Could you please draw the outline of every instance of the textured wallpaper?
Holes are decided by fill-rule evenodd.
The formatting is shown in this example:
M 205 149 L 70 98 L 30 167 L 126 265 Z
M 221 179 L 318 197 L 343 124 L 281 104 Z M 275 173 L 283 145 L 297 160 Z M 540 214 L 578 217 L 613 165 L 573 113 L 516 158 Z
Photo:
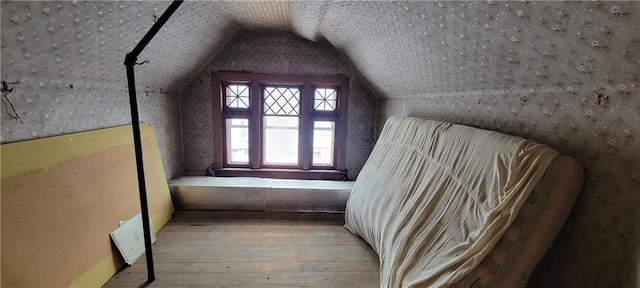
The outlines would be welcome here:
M 164 10 L 165 3 L 71 2 L 1 2 L 1 78 L 9 83 L 20 82 L 7 86 L 14 91 L 2 97 L 0 108 L 1 131 L 0 142 L 5 143 L 129 124 L 131 120 L 124 62 L 124 56 L 153 24 L 152 11 Z M 154 78 L 150 71 L 157 71 L 159 67 L 150 63 L 136 67 L 140 120 L 151 124 L 155 127 L 167 179 L 179 176 L 182 172 L 179 98 L 177 92 L 169 92 L 170 85 L 160 78 Z M 146 7 L 144 15 L 135 11 L 138 5 Z M 155 63 L 158 58 L 153 57 L 149 60 Z M 16 119 L 15 112 L 22 122 Z
M 531 287 L 637 287 L 640 283 L 640 186 L 640 138 L 637 127 L 640 122 L 640 6 L 637 2 L 597 2 L 486 1 L 186 1 L 137 60 L 151 62 L 136 68 L 143 119 L 156 126 L 168 176 L 176 176 L 183 170 L 198 175 L 212 162 L 211 89 L 208 74 L 211 70 L 242 70 L 267 73 L 316 74 L 344 73 L 352 78 L 347 159 L 350 178 L 355 177 L 372 147 L 378 125 L 391 115 L 411 115 L 466 124 L 532 138 L 577 158 L 587 167 L 587 181 L 567 224 L 532 278 Z M 9 142 L 129 123 L 123 58 L 170 3 L 165 1 L 1 1 L 1 80 L 22 82 L 8 95 L 25 124 L 14 121 L 4 98 L 1 103 L 1 142 Z M 265 33 L 265 29 L 290 31 L 306 40 L 284 32 Z M 181 117 L 174 108 L 180 104 Z
M 357 72 L 341 54 L 326 41 L 314 42 L 306 40 L 288 32 L 276 32 L 261 30 L 241 30 L 219 51 L 202 72 L 182 90 L 182 114 L 185 169 L 188 174 L 202 175 L 204 171 L 213 161 L 212 108 L 210 71 L 236 71 L 291 75 L 344 75 L 350 78 L 349 112 L 348 116 L 346 164 L 349 179 L 355 179 L 371 151 L 373 146 L 376 127 L 377 107 L 377 99 Z
M 130 124 L 131 120 L 128 92 L 124 86 L 115 84 L 84 83 L 77 81 L 67 81 L 28 77 L 22 76 L 18 85 L 9 85 L 15 90 L 7 95 L 19 115 L 22 123 L 15 119 L 13 112 L 4 98 L 0 105 L 1 137 L 2 143 L 19 141 Z M 179 97 L 175 94 L 165 94 L 150 90 L 137 90 L 140 120 L 152 124 L 155 128 L 158 143 L 167 179 L 179 176 L 182 172 L 179 108 Z
M 124 56 L 133 49 L 169 5 L 170 1 L 2 1 L 0 5 L 2 12 L 2 73 L 11 79 L 10 74 L 29 75 L 34 78 L 43 78 L 88 81 L 102 83 L 126 83 Z M 139 57 L 138 62 L 148 60 L 150 65 L 136 66 L 138 87 L 162 88 L 166 91 L 178 91 L 200 66 L 202 62 L 209 58 L 238 27 L 219 9 L 209 9 L 207 1 L 190 1 L 184 3 L 148 45 Z
M 425 36 L 408 28 L 409 19 L 420 18 L 420 8 L 411 5 L 407 10 L 400 4 L 398 21 L 405 26 L 388 30 L 400 29 L 406 43 L 422 43 L 420 52 L 426 56 L 417 61 L 410 56 L 413 46 L 399 47 L 382 41 L 369 52 L 394 51 L 409 58 L 398 57 L 402 65 L 393 65 L 387 75 L 373 75 L 388 97 L 381 102 L 381 121 L 392 115 L 408 115 L 465 124 L 534 139 L 578 159 L 586 168 L 587 174 L 585 183 L 573 211 L 556 241 L 532 277 L 529 286 L 534 287 L 637 287 L 640 268 L 640 138 L 640 86 L 640 9 L 638 3 L 584 2 L 554 3 L 549 2 L 491 3 L 477 3 L 436 3 L 426 4 L 432 13 L 426 23 L 439 28 Z M 402 69 L 417 71 L 409 66 L 424 65 L 425 69 L 410 75 L 421 80 L 405 82 L 395 75 L 406 75 Z M 377 56 L 362 54 L 365 64 Z

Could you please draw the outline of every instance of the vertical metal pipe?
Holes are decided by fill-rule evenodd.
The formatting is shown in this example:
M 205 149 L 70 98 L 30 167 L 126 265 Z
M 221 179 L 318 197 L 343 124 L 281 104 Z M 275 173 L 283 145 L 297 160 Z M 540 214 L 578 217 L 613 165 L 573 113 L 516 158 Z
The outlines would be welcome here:
M 137 57 L 171 16 L 184 1 L 177 0 L 172 2 L 168 8 L 134 48 L 125 58 L 125 63 L 127 74 L 128 88 L 131 112 L 134 143 L 136 159 L 138 180 L 144 239 L 147 264 L 148 279 L 147 283 L 151 283 L 155 280 L 155 276 L 153 262 L 149 216 L 143 160 L 138 111 L 135 81 L 134 67 Z
M 154 282 L 155 278 L 151 242 L 149 216 L 144 169 L 140 131 L 139 116 L 137 102 L 137 97 L 135 89 L 135 80 L 133 63 L 126 66 L 128 85 L 131 114 L 132 120 L 133 136 L 136 160 L 139 191 L 143 229 L 148 277 L 148 283 Z

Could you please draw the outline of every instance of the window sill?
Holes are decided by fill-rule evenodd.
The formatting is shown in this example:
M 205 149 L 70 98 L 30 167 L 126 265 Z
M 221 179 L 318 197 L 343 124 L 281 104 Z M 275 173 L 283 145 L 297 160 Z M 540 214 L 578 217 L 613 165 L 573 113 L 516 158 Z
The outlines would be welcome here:
M 354 184 L 354 181 L 297 180 L 241 177 L 185 176 L 169 181 L 168 185 L 170 190 L 175 208 L 179 210 L 239 210 L 293 212 L 318 212 L 341 213 L 345 211 L 347 201 Z
M 225 177 L 253 177 L 266 178 L 289 179 L 316 180 L 345 180 L 347 176 L 347 172 L 338 170 L 312 170 L 290 169 L 284 169 L 264 168 L 260 169 L 240 168 L 218 168 L 213 170 L 214 176 Z

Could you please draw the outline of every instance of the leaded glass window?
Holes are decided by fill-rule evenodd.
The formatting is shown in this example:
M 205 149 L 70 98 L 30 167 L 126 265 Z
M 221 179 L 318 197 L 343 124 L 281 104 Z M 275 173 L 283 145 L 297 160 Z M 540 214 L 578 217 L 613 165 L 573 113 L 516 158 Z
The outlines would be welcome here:
M 250 107 L 249 90 L 250 92 L 249 86 L 245 84 L 226 84 L 224 91 L 225 107 L 230 108 L 245 109 Z
M 337 93 L 336 89 L 324 88 L 316 88 L 314 94 L 314 110 L 319 111 L 336 111 L 337 97 Z
M 268 86 L 264 88 L 263 96 L 264 102 L 263 111 L 265 115 L 299 115 L 300 105 L 300 88 L 294 87 L 282 87 Z

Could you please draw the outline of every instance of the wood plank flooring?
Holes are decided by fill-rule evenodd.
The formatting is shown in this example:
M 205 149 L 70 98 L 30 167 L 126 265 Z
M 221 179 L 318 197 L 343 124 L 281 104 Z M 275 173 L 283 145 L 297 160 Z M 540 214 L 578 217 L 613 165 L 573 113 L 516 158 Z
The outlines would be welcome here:
M 343 227 L 344 221 L 342 214 L 210 211 L 176 211 L 172 219 L 158 234 L 158 239 L 153 248 L 156 279 L 149 287 L 192 287 L 196 286 L 215 287 L 379 287 L 379 264 L 377 256 L 368 244 L 350 233 Z M 146 280 L 146 262 L 144 256 L 136 264 L 120 271 L 106 283 L 104 287 L 143 287 Z

